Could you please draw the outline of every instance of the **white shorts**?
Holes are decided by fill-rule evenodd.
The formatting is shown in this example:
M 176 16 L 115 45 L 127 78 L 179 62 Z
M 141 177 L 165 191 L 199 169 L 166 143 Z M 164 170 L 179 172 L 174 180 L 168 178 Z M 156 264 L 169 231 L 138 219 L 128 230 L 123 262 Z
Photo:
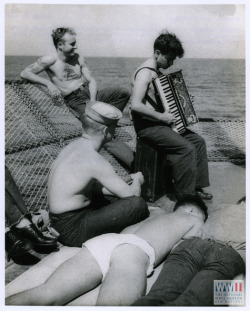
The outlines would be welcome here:
M 154 269 L 155 257 L 155 253 L 153 248 L 144 240 L 133 234 L 125 234 L 107 233 L 109 234 L 104 234 L 93 238 L 87 241 L 83 244 L 91 253 L 98 263 L 101 269 L 103 275 L 103 279 L 104 279 L 108 271 L 110 264 L 110 260 L 113 250 L 118 246 L 125 244 L 131 244 L 137 246 L 144 251 L 149 258 L 150 261 L 148 270 L 147 271 L 147 276 L 151 275 Z

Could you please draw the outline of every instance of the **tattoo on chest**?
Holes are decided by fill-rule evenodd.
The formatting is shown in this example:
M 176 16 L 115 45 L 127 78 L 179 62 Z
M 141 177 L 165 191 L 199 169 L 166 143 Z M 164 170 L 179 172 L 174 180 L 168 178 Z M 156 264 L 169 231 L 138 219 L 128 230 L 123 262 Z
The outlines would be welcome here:
M 71 68 L 69 64 L 65 64 L 64 68 L 64 72 L 65 71 L 67 75 L 67 79 L 69 80 L 71 78 L 75 76 L 75 73 L 72 67 Z

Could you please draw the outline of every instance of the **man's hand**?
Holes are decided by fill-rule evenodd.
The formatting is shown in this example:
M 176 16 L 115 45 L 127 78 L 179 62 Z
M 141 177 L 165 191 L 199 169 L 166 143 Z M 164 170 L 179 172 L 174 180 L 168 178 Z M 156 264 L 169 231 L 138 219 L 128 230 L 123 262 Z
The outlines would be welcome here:
M 161 121 L 167 124 L 175 123 L 176 119 L 174 117 L 171 113 L 166 111 L 167 112 L 162 113 L 160 118 L 160 122 Z
M 53 83 L 49 82 L 47 86 L 53 98 L 57 98 L 61 97 L 61 92 L 59 90 Z
M 139 182 L 141 186 L 144 182 L 144 178 L 141 172 L 136 172 L 138 173 L 132 174 L 130 175 L 132 180 L 135 181 L 139 181 Z

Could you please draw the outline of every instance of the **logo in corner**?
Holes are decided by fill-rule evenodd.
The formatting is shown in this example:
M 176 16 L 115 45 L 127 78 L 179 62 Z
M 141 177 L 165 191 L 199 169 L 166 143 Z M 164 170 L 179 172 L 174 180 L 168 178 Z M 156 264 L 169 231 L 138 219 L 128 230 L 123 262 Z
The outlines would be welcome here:
M 214 280 L 214 305 L 227 305 L 242 306 L 245 304 L 244 301 L 244 281 L 242 280 Z

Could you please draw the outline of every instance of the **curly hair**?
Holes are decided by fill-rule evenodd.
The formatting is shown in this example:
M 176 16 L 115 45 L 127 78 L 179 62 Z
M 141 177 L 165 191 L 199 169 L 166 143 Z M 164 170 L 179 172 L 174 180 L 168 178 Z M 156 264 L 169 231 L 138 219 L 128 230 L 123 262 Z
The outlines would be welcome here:
M 195 195 L 183 195 L 176 203 L 174 207 L 173 211 L 176 211 L 179 207 L 184 206 L 188 204 L 191 204 L 195 206 L 203 212 L 205 216 L 205 221 L 207 220 L 208 216 L 207 207 L 201 198 Z
M 184 49 L 183 49 L 181 41 L 173 34 L 168 32 L 169 31 L 164 31 L 158 36 L 154 43 L 154 51 L 158 50 L 163 54 L 173 53 L 175 56 L 180 58 L 183 57 L 184 53 Z
M 51 35 L 53 40 L 53 42 L 56 48 L 57 48 L 58 43 L 60 42 L 64 42 L 64 40 L 62 39 L 66 32 L 67 33 L 68 33 L 72 35 L 76 35 L 75 31 L 71 28 L 58 28 L 54 30 L 53 30 Z

